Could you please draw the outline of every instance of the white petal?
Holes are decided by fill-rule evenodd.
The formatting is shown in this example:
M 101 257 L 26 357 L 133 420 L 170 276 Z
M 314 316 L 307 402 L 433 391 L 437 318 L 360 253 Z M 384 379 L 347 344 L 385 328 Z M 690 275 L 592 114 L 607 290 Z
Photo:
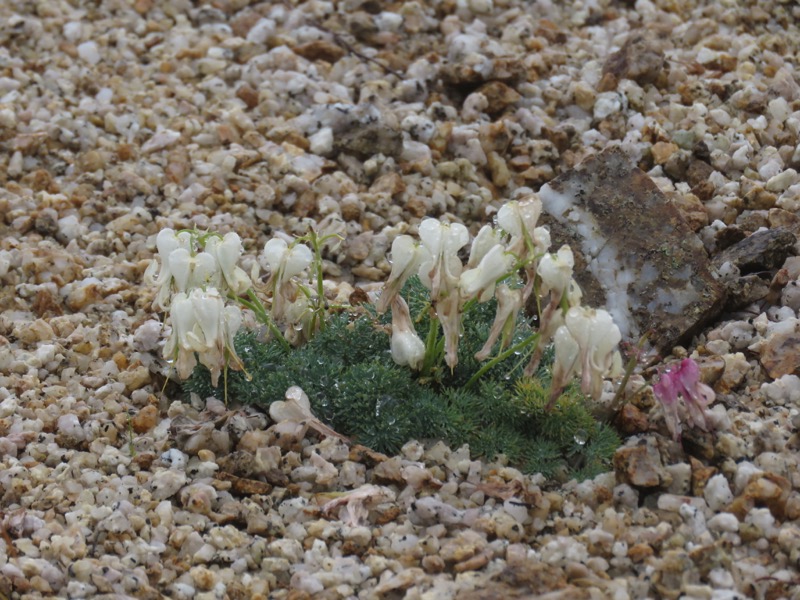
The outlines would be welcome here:
M 205 345 L 208 348 L 217 345 L 220 335 L 220 326 L 224 304 L 222 299 L 216 289 L 211 289 L 205 292 L 198 289 L 194 289 L 190 296 L 197 321 L 203 334 Z
M 436 219 L 430 218 L 425 218 L 419 225 L 418 230 L 420 239 L 424 247 L 429 251 L 432 256 L 438 256 L 442 250 L 443 224 Z
M 311 263 L 313 259 L 313 252 L 309 247 L 303 244 L 298 244 L 289 250 L 286 259 L 282 278 L 284 281 L 303 272 Z
M 216 287 L 221 283 L 221 280 L 218 263 L 214 256 L 207 252 L 199 252 L 192 260 L 192 267 L 190 281 L 191 288 L 199 287 L 201 288 Z
M 271 238 L 265 245 L 262 256 L 267 263 L 273 273 L 277 271 L 281 266 L 284 260 L 288 245 L 285 241 L 279 238 Z
M 191 257 L 189 251 L 184 248 L 177 248 L 169 254 L 168 260 L 169 270 L 174 278 L 176 287 L 179 292 L 186 292 L 189 280 L 191 273 Z

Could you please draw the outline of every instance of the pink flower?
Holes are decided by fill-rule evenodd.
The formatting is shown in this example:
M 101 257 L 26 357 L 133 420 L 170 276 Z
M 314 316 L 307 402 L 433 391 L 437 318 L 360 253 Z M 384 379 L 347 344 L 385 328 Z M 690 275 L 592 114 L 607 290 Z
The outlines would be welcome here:
M 696 362 L 690 358 L 685 358 L 676 366 L 671 366 L 662 373 L 658 382 L 653 385 L 653 390 L 657 400 L 661 403 L 664 413 L 667 426 L 676 441 L 680 439 L 681 428 L 678 398 L 682 398 L 685 409 L 688 414 L 688 422 L 692 425 L 706 431 L 707 427 L 705 409 L 715 398 L 715 393 L 710 387 L 700 381 L 700 371 Z

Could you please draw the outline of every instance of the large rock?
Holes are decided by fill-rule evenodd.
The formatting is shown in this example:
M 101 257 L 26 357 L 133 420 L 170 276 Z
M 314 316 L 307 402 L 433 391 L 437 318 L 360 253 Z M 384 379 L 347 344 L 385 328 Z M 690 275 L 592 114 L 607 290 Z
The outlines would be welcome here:
M 554 249 L 567 242 L 575 254 L 575 277 L 584 292 L 584 304 L 595 307 L 605 307 L 612 315 L 625 340 L 636 342 L 647 332 L 649 346 L 665 354 L 677 344 L 686 341 L 722 309 L 725 294 L 724 288 L 711 274 L 709 260 L 703 245 L 671 203 L 644 172 L 637 168 L 621 150 L 612 148 L 590 158 L 542 187 L 540 193 L 545 213 L 542 219 L 550 228 Z

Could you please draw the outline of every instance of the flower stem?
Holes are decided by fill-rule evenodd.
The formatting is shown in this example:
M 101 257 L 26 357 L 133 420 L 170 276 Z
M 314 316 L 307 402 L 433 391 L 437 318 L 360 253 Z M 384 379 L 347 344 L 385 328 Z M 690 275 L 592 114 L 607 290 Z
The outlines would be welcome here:
M 499 354 L 495 357 L 483 365 L 469 380 L 464 387 L 470 390 L 486 372 L 515 353 L 523 349 L 527 346 L 533 343 L 537 343 L 541 335 L 537 332 Z
M 281 332 L 261 302 L 257 297 L 251 287 L 247 292 L 250 301 L 237 296 L 236 300 L 247 308 L 253 311 L 259 321 L 266 325 L 270 331 L 288 353 L 292 348 Z
M 421 374 L 429 375 L 438 361 L 440 352 L 439 335 L 439 320 L 435 316 L 431 316 L 430 321 L 429 328 L 425 344 L 425 353 L 421 370 Z

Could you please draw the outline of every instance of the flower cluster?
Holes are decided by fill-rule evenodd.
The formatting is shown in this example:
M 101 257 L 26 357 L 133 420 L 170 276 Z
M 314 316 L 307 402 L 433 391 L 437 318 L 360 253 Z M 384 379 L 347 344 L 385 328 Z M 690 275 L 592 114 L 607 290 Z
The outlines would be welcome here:
M 715 399 L 715 393 L 710 387 L 700 381 L 700 370 L 696 362 L 690 358 L 685 358 L 679 363 L 666 368 L 660 375 L 659 379 L 653 386 L 654 395 L 661 405 L 663 410 L 667 426 L 675 441 L 679 440 L 681 435 L 681 423 L 679 398 L 683 398 L 683 404 L 690 424 L 706 431 L 707 427 L 705 409 Z
M 188 231 L 175 232 L 171 229 L 164 229 L 158 234 L 156 242 L 160 263 L 152 261 L 145 274 L 145 280 L 158 288 L 154 305 L 162 310 L 168 310 L 172 328 L 163 350 L 164 357 L 175 364 L 179 377 L 185 379 L 190 375 L 198 361 L 209 369 L 214 387 L 218 384 L 219 376 L 224 368 L 242 369 L 242 363 L 235 351 L 232 339 L 242 324 L 242 314 L 238 304 L 226 301 L 247 292 L 251 286 L 251 278 L 237 264 L 244 249 L 238 234 L 229 233 L 224 236 Z
M 606 311 L 580 307 L 581 293 L 573 278 L 574 259 L 570 248 L 565 245 L 554 254 L 547 253 L 550 243 L 549 230 L 537 224 L 542 208 L 540 199 L 534 196 L 527 200 L 507 203 L 497 212 L 496 226 L 485 225 L 472 242 L 467 263 L 463 264 L 457 255 L 471 240 L 464 225 L 442 223 L 434 219 L 424 219 L 419 226 L 419 243 L 407 235 L 397 236 L 392 245 L 392 271 L 376 307 L 381 314 L 391 307 L 393 315 L 392 355 L 397 363 L 419 369 L 429 349 L 416 334 L 404 303 L 397 302 L 399 291 L 408 278 L 416 274 L 430 293 L 432 309 L 444 335 L 444 360 L 452 370 L 458 363 L 457 351 L 463 312 L 468 303 L 497 299 L 496 316 L 484 346 L 475 356 L 480 361 L 487 360 L 499 339 L 501 351 L 508 346 L 519 314 L 531 296 L 535 294 L 540 320 L 535 347 L 525 373 L 532 374 L 540 361 L 543 347 L 554 339 L 556 347 L 554 390 L 560 393 L 573 375 L 580 375 L 583 392 L 599 398 L 604 376 L 618 372 L 622 360 L 615 348 L 620 340 L 620 332 Z M 524 274 L 524 285 L 515 287 L 510 283 L 518 273 Z

